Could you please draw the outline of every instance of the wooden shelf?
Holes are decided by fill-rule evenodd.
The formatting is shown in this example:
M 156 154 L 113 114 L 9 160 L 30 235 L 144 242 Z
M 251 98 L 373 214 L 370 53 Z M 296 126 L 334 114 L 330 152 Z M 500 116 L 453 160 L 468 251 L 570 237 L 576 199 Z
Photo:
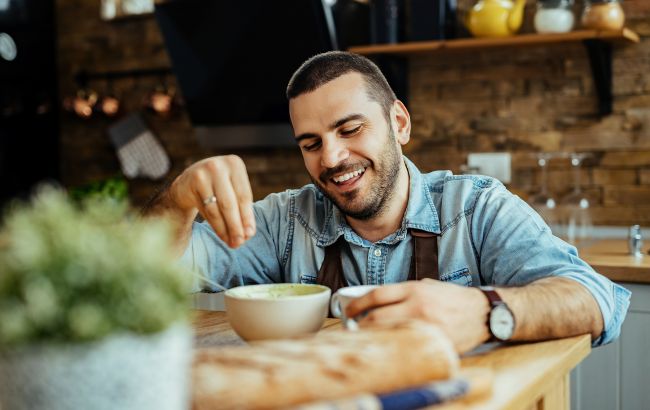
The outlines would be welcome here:
M 629 28 L 615 31 L 580 30 L 567 33 L 549 34 L 525 34 L 499 38 L 468 38 L 438 41 L 426 41 L 349 47 L 349 51 L 359 54 L 366 55 L 388 54 L 393 55 L 404 55 L 452 51 L 473 51 L 487 48 L 540 45 L 559 43 L 578 42 L 586 40 L 602 40 L 614 43 L 639 43 L 639 36 Z
M 548 34 L 525 34 L 499 38 L 468 38 L 438 41 L 428 41 L 360 46 L 350 47 L 348 51 L 367 56 L 384 56 L 393 60 L 406 60 L 401 57 L 438 53 L 448 53 L 455 52 L 464 53 L 496 48 L 547 45 L 563 43 L 574 43 L 581 42 L 585 46 L 589 58 L 599 103 L 598 111 L 601 116 L 611 114 L 613 102 L 612 85 L 612 52 L 613 44 L 638 43 L 640 39 L 634 31 L 625 28 L 615 31 L 579 30 L 566 33 Z M 398 63 L 404 67 L 408 66 L 408 61 L 402 61 Z

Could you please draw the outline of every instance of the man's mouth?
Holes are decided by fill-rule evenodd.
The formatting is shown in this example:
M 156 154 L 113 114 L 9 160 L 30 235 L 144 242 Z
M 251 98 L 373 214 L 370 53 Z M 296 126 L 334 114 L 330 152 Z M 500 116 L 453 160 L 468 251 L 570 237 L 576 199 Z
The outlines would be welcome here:
M 366 169 L 365 167 L 360 167 L 360 168 L 351 172 L 346 173 L 335 176 L 329 179 L 337 185 L 346 185 L 354 183 L 357 180 L 363 175 Z

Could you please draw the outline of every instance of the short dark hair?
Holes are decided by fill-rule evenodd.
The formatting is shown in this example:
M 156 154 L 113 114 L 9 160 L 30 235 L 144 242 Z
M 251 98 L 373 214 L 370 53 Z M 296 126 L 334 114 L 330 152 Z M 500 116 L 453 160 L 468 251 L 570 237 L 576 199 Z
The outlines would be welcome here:
M 330 51 L 313 56 L 302 64 L 291 77 L 286 90 L 286 95 L 289 100 L 305 93 L 310 92 L 331 81 L 347 73 L 356 72 L 362 75 L 365 82 L 367 95 L 370 99 L 379 103 L 387 119 L 389 119 L 391 107 L 397 98 L 380 69 L 369 59 L 360 55 L 342 51 Z

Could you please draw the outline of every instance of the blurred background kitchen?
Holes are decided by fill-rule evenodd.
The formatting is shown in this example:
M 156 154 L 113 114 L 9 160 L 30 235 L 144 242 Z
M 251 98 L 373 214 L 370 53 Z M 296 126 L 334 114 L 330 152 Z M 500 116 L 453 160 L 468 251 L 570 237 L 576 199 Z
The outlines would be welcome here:
M 401 56 L 407 60 L 407 99 L 413 122 L 413 137 L 405 152 L 422 170 L 445 169 L 459 172 L 481 172 L 481 158 L 473 158 L 475 164 L 467 166 L 470 154 L 502 152 L 497 161 L 510 161 L 510 176 L 501 179 L 514 191 L 529 200 L 542 190 L 545 172 L 538 166 L 537 153 L 550 153 L 545 186 L 556 203 L 572 192 L 575 179 L 570 154 L 588 153 L 580 165 L 580 187 L 590 198 L 590 215 L 594 225 L 625 226 L 633 224 L 650 225 L 650 39 L 650 2 L 639 0 L 621 1 L 626 26 L 641 36 L 641 42 L 615 41 L 611 53 L 611 112 L 603 115 L 586 46 L 580 41 L 511 47 L 477 47 L 446 54 L 426 53 Z M 3 201 L 28 191 L 37 180 L 52 177 L 67 187 L 78 187 L 123 175 L 115 144 L 109 139 L 108 129 L 127 114 L 138 113 L 170 159 L 171 169 L 161 178 L 172 177 L 193 161 L 224 152 L 241 154 L 248 166 L 255 197 L 309 182 L 298 150 L 293 147 L 226 149 L 199 143 L 179 86 L 150 0 L 49 1 L 0 0 L 0 23 L 2 55 L 0 59 L 1 181 Z M 150 177 L 127 178 L 128 194 L 135 204 L 143 204 L 160 182 Z M 341 0 L 335 10 L 352 16 L 353 24 L 368 27 L 370 5 Z M 476 0 L 458 0 L 453 35 L 470 37 L 461 21 Z M 535 33 L 534 20 L 540 1 L 527 0 L 520 34 Z M 418 1 L 400 1 L 398 41 L 409 40 L 405 6 Z M 571 7 L 575 17 L 574 31 L 580 29 L 580 17 L 586 1 L 578 1 Z M 172 102 L 155 111 L 151 99 L 168 92 Z M 88 114 L 74 113 L 74 99 L 87 98 Z M 255 70 L 261 78 L 274 62 L 261 60 Z M 103 100 L 113 96 L 120 110 L 112 116 L 110 103 Z M 252 57 L 263 51 L 261 47 L 244 50 Z M 351 33 L 351 40 L 364 41 L 364 34 Z M 279 51 L 294 45 L 276 43 Z M 214 94 L 205 98 L 231 98 Z M 9 38 L 15 43 L 14 59 Z M 206 37 L 220 32 L 206 30 Z M 606 57 L 596 64 L 607 66 Z M 238 47 L 237 38 L 228 38 Z
M 403 150 L 422 170 L 449 169 L 456 173 L 481 173 L 495 176 L 537 209 L 562 237 L 581 245 L 602 237 L 619 238 L 620 257 L 648 252 L 640 240 L 650 226 L 650 0 L 374 0 L 213 1 L 93 0 L 0 0 L 0 204 L 26 197 L 38 181 L 57 181 L 78 196 L 100 193 L 129 198 L 135 206 L 143 205 L 163 181 L 172 178 L 188 165 L 207 156 L 230 153 L 240 155 L 247 165 L 255 198 L 308 183 L 299 150 L 292 143 L 283 91 L 290 74 L 305 57 L 328 49 L 353 47 L 377 60 L 401 99 L 406 100 L 413 123 L 412 140 Z M 650 300 L 641 273 L 643 255 L 612 271 L 630 268 L 634 278 L 612 276 L 618 280 L 635 283 L 633 305 L 621 341 L 599 350 L 574 375 L 574 408 L 643 408 L 650 400 L 650 392 L 643 388 L 650 366 L 644 348 L 650 345 Z

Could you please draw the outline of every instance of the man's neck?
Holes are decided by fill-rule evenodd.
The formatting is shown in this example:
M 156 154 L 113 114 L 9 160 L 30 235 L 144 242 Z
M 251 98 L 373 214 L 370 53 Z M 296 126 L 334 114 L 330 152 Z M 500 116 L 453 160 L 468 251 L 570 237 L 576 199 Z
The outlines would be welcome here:
M 346 216 L 346 220 L 352 229 L 361 237 L 371 242 L 376 242 L 386 237 L 399 229 L 402 223 L 408 204 L 410 181 L 408 171 L 404 162 L 402 162 L 397 180 L 394 186 L 395 192 L 378 216 L 367 220 L 359 220 Z

